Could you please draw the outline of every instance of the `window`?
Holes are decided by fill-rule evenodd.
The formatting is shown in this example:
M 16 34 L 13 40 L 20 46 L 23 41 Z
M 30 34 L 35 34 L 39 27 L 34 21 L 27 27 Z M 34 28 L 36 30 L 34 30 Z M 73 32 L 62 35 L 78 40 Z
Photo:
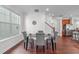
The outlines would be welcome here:
M 14 35 L 19 34 L 20 26 L 19 27 L 20 23 L 20 16 L 19 16 L 11 11 L 8 11 L 10 10 L 3 8 L 1 5 L 0 7 L 0 40 Z

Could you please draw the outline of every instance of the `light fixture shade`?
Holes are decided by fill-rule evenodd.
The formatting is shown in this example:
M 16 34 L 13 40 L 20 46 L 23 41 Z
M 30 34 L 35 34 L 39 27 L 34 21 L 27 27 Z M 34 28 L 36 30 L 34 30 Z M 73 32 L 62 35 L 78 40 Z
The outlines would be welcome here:
M 33 25 L 36 25 L 37 23 L 34 19 L 32 22 Z
M 39 12 L 39 9 L 34 9 L 35 12 Z

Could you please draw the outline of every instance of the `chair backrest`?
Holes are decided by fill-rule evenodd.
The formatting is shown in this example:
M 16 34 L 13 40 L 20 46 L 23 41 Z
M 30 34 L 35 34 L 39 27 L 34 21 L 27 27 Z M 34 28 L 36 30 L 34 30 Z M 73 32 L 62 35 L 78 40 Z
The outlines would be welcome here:
M 45 33 L 44 35 L 43 31 L 38 31 L 40 32 L 36 33 L 36 45 L 45 45 Z
M 24 40 L 28 39 L 27 38 L 27 33 L 25 31 L 21 33 L 23 33 Z
M 54 33 L 54 34 L 56 40 L 58 36 L 58 32 L 56 30 Z

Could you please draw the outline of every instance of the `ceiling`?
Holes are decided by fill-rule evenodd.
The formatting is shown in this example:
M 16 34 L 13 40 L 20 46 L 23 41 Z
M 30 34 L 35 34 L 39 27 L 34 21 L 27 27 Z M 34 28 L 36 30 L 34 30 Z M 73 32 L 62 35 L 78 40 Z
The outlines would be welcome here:
M 67 16 L 72 15 L 79 16 L 79 5 L 7 5 L 8 7 L 13 8 L 13 9 L 25 14 L 29 13 L 30 12 L 34 11 L 34 9 L 39 9 L 39 11 L 44 12 L 46 11 L 46 8 L 49 8 L 49 12 L 54 14 L 56 16 L 63 16 L 63 15 Z

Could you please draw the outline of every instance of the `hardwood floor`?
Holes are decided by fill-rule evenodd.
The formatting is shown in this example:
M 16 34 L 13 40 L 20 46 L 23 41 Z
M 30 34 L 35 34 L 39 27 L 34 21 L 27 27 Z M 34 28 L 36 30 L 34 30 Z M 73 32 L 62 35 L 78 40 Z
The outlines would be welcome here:
M 30 52 L 25 50 L 24 47 L 23 40 L 21 43 L 10 50 L 4 53 L 5 54 L 29 54 Z
M 44 53 L 46 54 L 54 54 L 52 53 L 60 54 L 78 54 L 79 52 L 79 42 L 78 42 L 71 40 L 73 38 L 69 37 L 62 37 L 64 38 L 60 38 L 58 39 L 56 47 L 57 47 L 57 50 L 53 52 L 54 51 L 49 50 Z M 16 48 L 11 50 L 10 52 L 6 52 L 6 54 L 36 54 L 36 53 L 33 49 L 29 50 L 25 50 L 23 44 L 23 42 L 19 44 Z M 38 54 L 43 54 L 43 52 L 38 52 Z
M 75 54 L 79 53 L 79 42 L 75 41 L 73 41 L 71 37 L 64 37 L 60 39 L 57 41 L 57 49 L 56 53 L 61 54 Z

